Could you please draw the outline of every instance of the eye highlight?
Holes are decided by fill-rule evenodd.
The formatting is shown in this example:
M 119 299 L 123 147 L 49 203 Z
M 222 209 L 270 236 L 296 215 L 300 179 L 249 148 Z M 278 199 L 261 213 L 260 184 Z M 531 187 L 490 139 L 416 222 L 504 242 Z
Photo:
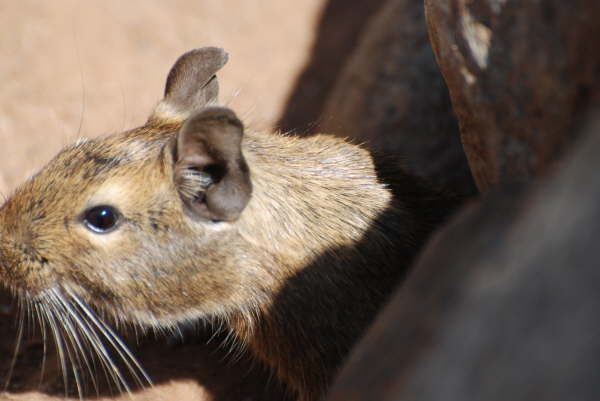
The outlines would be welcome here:
M 106 205 L 100 205 L 89 209 L 85 212 L 83 220 L 84 224 L 90 231 L 103 234 L 112 231 L 117 225 L 120 219 L 120 213 L 114 207 Z

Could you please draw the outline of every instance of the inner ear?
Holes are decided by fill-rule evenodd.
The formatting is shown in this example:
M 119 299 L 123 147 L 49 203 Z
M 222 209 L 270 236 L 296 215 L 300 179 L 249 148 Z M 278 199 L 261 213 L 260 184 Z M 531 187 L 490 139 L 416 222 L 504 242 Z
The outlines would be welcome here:
M 237 219 L 249 201 L 252 190 L 249 169 L 242 152 L 243 125 L 234 112 L 226 108 L 212 107 L 206 108 L 195 114 L 186 121 L 178 132 L 175 153 L 174 181 L 182 200 L 190 212 L 197 216 L 216 221 L 232 221 Z

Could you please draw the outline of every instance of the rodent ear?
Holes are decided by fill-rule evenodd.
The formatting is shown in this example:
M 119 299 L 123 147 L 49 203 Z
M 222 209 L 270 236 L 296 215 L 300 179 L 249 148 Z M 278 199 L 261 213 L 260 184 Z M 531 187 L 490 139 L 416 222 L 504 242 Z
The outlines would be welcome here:
M 243 124 L 230 109 L 219 107 L 209 107 L 195 114 L 184 123 L 177 135 L 175 154 L 174 178 L 175 184 L 184 203 L 193 214 L 213 220 L 233 221 L 237 219 L 249 201 L 252 190 L 249 168 L 242 153 L 241 145 L 243 134 Z
M 222 48 L 212 47 L 205 47 L 192 50 L 182 55 L 171 68 L 167 78 L 163 100 L 158 105 L 152 117 L 157 117 L 165 119 L 185 120 L 195 111 L 209 105 L 217 103 L 219 88 L 216 73 L 228 62 L 228 55 Z

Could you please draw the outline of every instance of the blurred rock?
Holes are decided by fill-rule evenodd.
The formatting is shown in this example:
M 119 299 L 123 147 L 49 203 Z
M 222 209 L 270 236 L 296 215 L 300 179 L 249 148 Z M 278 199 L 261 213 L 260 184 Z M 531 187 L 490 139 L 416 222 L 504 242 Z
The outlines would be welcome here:
M 291 132 L 303 135 L 314 133 L 326 99 L 347 60 L 355 49 L 366 24 L 370 17 L 380 9 L 386 0 L 328 0 L 322 11 L 315 34 L 315 38 L 308 61 L 291 92 L 277 126 L 284 132 Z
M 457 122 L 452 110 L 446 86 L 436 64 L 429 42 L 421 0 L 389 0 L 381 10 L 370 21 L 359 45 L 346 65 L 327 100 L 322 117 L 321 131 L 330 132 L 362 142 L 366 142 L 370 148 L 398 155 L 403 161 L 407 171 L 430 180 L 438 186 L 469 195 L 476 192 L 467 161 L 462 148 Z
M 426 0 L 426 11 L 433 49 L 449 89 L 454 109 L 459 119 L 463 144 L 477 185 L 482 193 L 501 182 L 512 181 L 527 182 L 547 169 L 575 139 L 575 135 L 593 97 L 598 95 L 600 72 L 600 2 L 593 0 L 549 0 L 533 1 L 505 0 L 451 0 L 442 2 Z
M 588 127 L 582 141 L 554 174 L 541 183 L 520 191 L 505 186 L 501 192 L 491 193 L 462 213 L 430 243 L 405 283 L 356 349 L 336 382 L 328 401 L 440 400 L 448 401 L 489 400 L 546 400 L 600 400 L 598 377 L 600 370 L 600 324 L 597 317 L 600 306 L 600 248 L 596 245 L 600 234 L 600 180 L 596 177 L 600 164 L 600 112 Z

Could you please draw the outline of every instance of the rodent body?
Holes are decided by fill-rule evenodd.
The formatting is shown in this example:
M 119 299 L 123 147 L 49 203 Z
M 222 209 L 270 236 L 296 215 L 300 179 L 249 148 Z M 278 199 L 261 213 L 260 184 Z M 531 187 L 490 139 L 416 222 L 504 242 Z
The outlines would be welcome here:
M 221 49 L 205 48 L 184 54 L 169 75 L 165 97 L 143 127 L 111 136 L 78 142 L 59 153 L 46 167 L 15 191 L 0 209 L 0 279 L 49 319 L 84 320 L 92 328 L 91 308 L 111 318 L 148 327 L 174 327 L 181 322 L 215 318 L 223 321 L 250 350 L 266 363 L 303 401 L 320 398 L 345 355 L 390 293 L 431 228 L 442 219 L 449 207 L 437 192 L 428 190 L 420 181 L 393 169 L 386 172 L 396 180 L 393 190 L 378 178 L 379 171 L 366 150 L 333 137 L 321 135 L 303 138 L 246 131 L 231 110 L 206 106 L 215 100 L 217 89 L 214 75 L 227 59 Z M 116 222 L 106 232 L 90 230 L 88 212 L 102 205 L 110 206 Z M 70 335 L 89 336 L 86 327 L 73 329 Z

